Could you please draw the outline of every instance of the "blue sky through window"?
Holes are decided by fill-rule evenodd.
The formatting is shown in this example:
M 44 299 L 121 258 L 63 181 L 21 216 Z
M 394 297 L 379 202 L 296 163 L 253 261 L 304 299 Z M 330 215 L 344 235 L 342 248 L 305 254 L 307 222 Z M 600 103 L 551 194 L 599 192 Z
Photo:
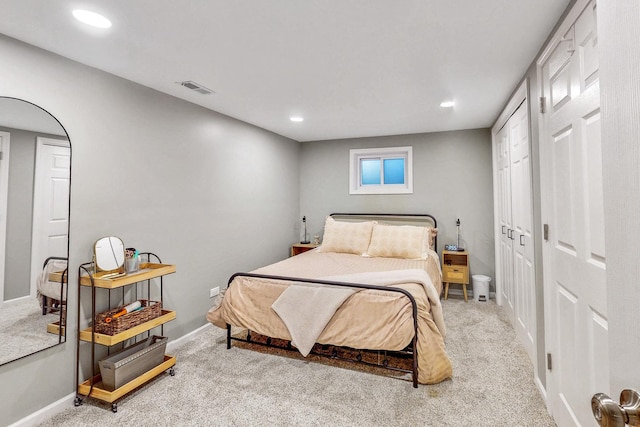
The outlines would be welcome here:
M 380 159 L 362 159 L 361 162 L 362 185 L 381 185 L 381 175 L 380 171 L 381 167 L 381 163 Z
M 384 159 L 384 184 L 404 184 L 405 180 L 405 162 L 403 158 L 395 158 L 391 159 Z

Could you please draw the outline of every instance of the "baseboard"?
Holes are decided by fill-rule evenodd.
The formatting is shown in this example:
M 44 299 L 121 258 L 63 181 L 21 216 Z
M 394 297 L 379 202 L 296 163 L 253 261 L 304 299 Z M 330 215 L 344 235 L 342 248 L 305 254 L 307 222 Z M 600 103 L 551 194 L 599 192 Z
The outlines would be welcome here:
M 174 340 L 170 340 L 167 344 L 167 353 L 171 353 L 175 349 L 195 339 L 209 328 L 214 326 L 212 324 L 208 323 L 193 331 L 186 334 L 181 337 Z
M 457 297 L 463 297 L 463 290 L 459 288 L 458 289 L 454 289 L 450 288 L 448 293 L 449 295 L 453 295 Z M 489 295 L 489 299 L 495 301 L 496 297 L 495 292 L 491 291 L 490 291 Z M 473 293 L 472 289 L 467 291 L 468 297 L 471 301 L 473 298 Z
M 75 397 L 75 392 L 74 392 L 45 407 L 10 425 L 9 427 L 30 427 L 35 426 L 47 420 L 73 405 Z
M 35 426 L 47 420 L 66 409 L 74 405 L 75 392 L 72 393 L 29 415 L 9 426 L 10 427 L 30 427 Z M 208 323 L 195 330 L 167 343 L 167 353 L 170 353 L 179 347 L 195 339 L 213 325 Z
M 534 377 L 534 381 L 539 390 L 544 402 L 548 413 L 552 416 L 552 412 L 549 400 L 548 399 L 547 390 L 538 377 Z

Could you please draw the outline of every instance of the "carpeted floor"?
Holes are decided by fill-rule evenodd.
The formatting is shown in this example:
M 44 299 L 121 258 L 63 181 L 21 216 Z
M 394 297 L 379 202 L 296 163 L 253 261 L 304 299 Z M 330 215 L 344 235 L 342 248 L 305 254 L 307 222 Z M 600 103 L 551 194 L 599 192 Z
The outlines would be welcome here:
M 143 426 L 470 426 L 554 426 L 533 381 L 532 367 L 523 348 L 516 341 L 515 334 L 501 308 L 493 302 L 468 302 L 451 298 L 443 303 L 448 332 L 447 347 L 454 369 L 454 378 L 435 385 L 422 385 L 415 390 L 408 381 L 296 358 L 279 356 L 237 347 L 226 350 L 223 330 L 212 327 L 193 341 L 186 343 L 177 350 L 176 376 L 163 375 L 120 401 L 117 413 L 112 413 L 109 405 L 90 399 L 80 407 L 67 409 L 41 425 L 46 426 L 128 425 Z
M 49 347 L 58 344 L 58 336 L 47 332 L 47 324 L 59 320 L 59 314 L 52 314 L 42 315 L 42 310 L 35 298 L 27 298 L 4 303 L 0 309 L 0 353 L 0 364 L 2 364 Z

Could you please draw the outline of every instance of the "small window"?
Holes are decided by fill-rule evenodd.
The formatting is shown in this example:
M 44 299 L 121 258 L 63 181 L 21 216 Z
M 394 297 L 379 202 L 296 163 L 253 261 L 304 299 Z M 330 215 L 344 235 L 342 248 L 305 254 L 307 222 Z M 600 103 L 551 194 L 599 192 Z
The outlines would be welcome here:
M 412 147 L 391 147 L 387 148 L 363 149 L 350 149 L 350 194 L 403 194 L 412 193 Z

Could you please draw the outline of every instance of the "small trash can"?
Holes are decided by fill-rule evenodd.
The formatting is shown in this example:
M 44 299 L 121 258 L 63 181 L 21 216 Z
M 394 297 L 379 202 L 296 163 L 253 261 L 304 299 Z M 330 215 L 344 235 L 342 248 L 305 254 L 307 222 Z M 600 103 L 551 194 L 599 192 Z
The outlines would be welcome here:
M 472 275 L 473 297 L 475 302 L 482 301 L 484 302 L 489 301 L 490 297 L 489 291 L 491 278 L 487 276 L 483 275 Z

